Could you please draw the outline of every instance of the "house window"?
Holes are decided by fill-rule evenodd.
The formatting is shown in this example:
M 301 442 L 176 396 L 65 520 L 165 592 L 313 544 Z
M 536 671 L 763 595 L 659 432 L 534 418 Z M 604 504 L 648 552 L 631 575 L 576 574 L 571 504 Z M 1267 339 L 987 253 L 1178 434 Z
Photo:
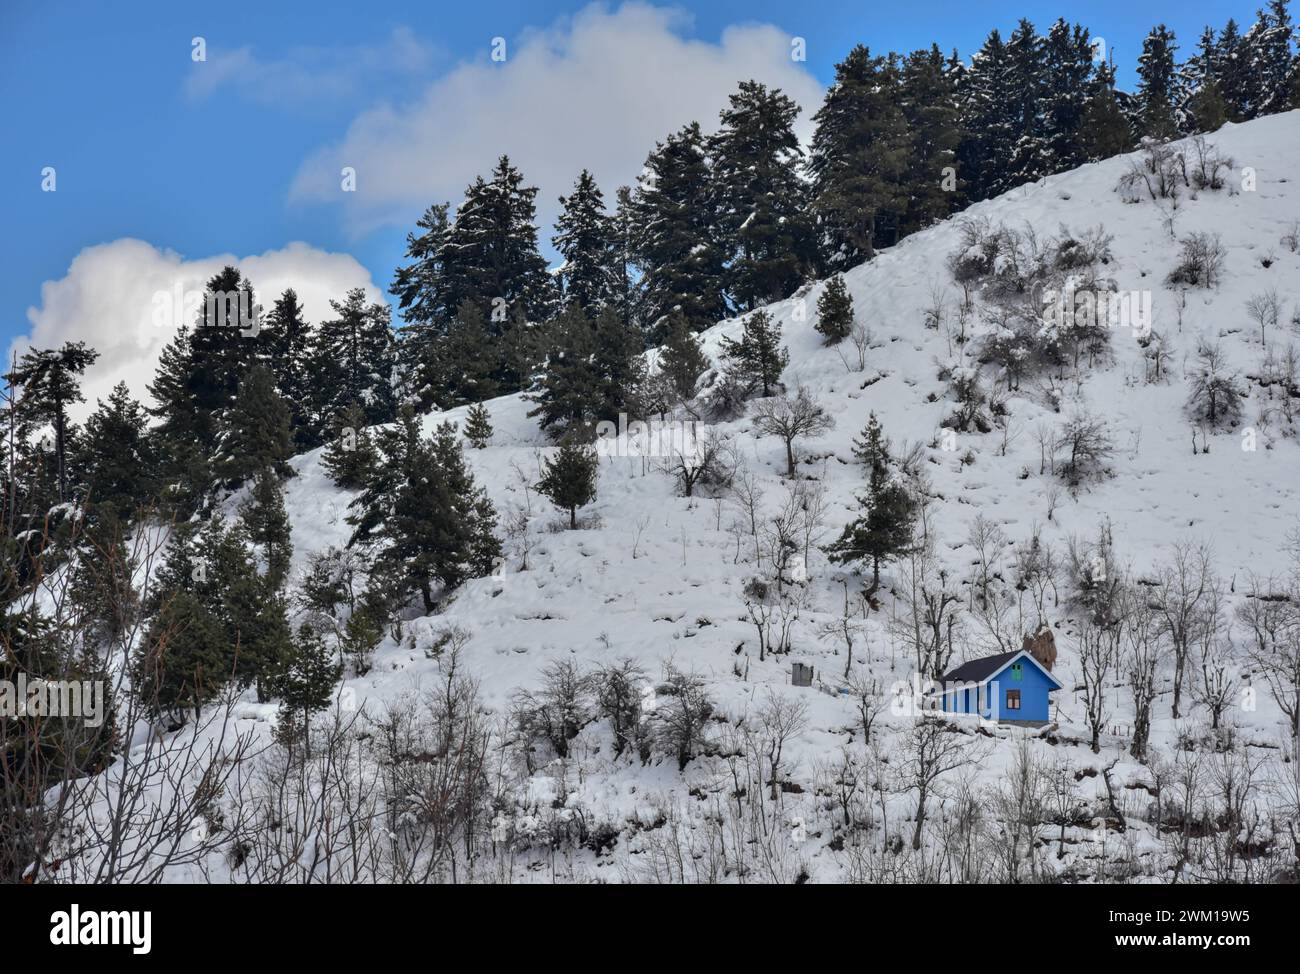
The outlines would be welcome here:
M 1023 676 L 1022 664 L 1017 662 L 1012 665 L 1010 669 L 1010 673 L 1013 680 L 1018 681 L 1022 680 Z
M 1021 698 L 1019 690 L 1008 690 L 1006 696 L 1007 710 L 1019 710 L 1020 706 Z

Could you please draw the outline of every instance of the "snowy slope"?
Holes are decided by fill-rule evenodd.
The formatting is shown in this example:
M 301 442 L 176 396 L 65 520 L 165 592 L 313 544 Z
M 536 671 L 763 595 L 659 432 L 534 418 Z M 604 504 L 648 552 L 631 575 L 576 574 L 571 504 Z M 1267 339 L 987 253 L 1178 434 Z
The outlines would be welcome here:
M 812 327 L 819 288 L 771 307 L 791 356 L 785 384 L 806 386 L 836 417 L 836 429 L 817 440 L 800 442 L 800 474 L 824 484 L 829 504 L 825 544 L 851 516 L 862 475 L 850 445 L 874 410 L 895 446 L 920 442 L 935 495 L 931 524 L 940 557 L 962 578 L 972 559 L 967 534 L 977 515 L 998 523 L 1011 542 L 1024 542 L 1035 523 L 1058 548 L 1072 535 L 1093 537 L 1104 518 L 1113 524 L 1117 555 L 1139 575 L 1151 568 L 1175 539 L 1212 543 L 1218 572 L 1241 593 L 1247 573 L 1281 573 L 1289 563 L 1284 541 L 1300 515 L 1300 443 L 1261 427 L 1256 451 L 1243 451 L 1239 431 L 1213 435 L 1210 452 L 1193 454 L 1184 374 L 1201 335 L 1219 341 L 1239 373 L 1255 374 L 1263 351 L 1244 309 L 1250 295 L 1275 287 L 1286 303 L 1275 341 L 1300 343 L 1289 318 L 1300 306 L 1300 256 L 1278 242 L 1300 214 L 1300 188 L 1289 179 L 1300 147 L 1300 113 L 1294 112 L 1220 130 L 1208 139 L 1235 162 L 1228 189 L 1182 197 L 1174 219 L 1177 237 L 1203 230 L 1220 234 L 1228 254 L 1220 287 L 1190 290 L 1180 321 L 1175 293 L 1163 285 L 1179 248 L 1153 202 L 1125 203 L 1115 188 L 1130 160 L 1117 158 L 1020 188 L 906 240 L 845 275 L 857 315 L 875 335 L 864 372 L 850 372 Z M 793 653 L 761 661 L 742 601 L 747 543 L 730 531 L 737 512 L 727 500 L 681 498 L 655 460 L 604 458 L 597 496 L 580 531 L 560 530 L 562 515 L 533 491 L 528 571 L 510 545 L 500 574 L 468 583 L 438 615 L 408 622 L 401 643 L 385 640 L 368 675 L 344 680 L 347 696 L 369 709 L 437 682 L 440 663 L 425 654 L 437 631 L 454 624 L 472 633 L 465 660 L 490 711 L 503 715 L 516 688 L 536 688 L 547 663 L 568 657 L 587 667 L 631 656 L 654 678 L 665 661 L 698 673 L 733 725 L 773 693 L 806 701 L 808 722 L 789 744 L 783 771 L 795 785 L 780 801 L 788 848 L 769 878 L 847 879 L 850 869 L 829 843 L 833 801 L 819 785 L 843 747 L 862 749 L 853 699 L 840 693 L 844 646 L 817 631 L 840 610 L 842 578 L 855 589 L 861 581 L 817 552 L 808 566 L 812 606 L 793 627 Z M 952 316 L 961 292 L 948 275 L 947 259 L 961 244 L 960 220 L 983 218 L 1047 235 L 1102 226 L 1114 236 L 1109 273 L 1120 290 L 1152 290 L 1154 326 L 1173 347 L 1168 383 L 1144 384 L 1141 350 L 1128 330 L 1113 334 L 1114 359 L 1065 389 L 1064 414 L 1080 401 L 1111 423 L 1118 449 L 1112 477 L 1072 496 L 1040 471 L 1035 424 L 1061 421 L 1029 383 L 1008 401 L 1012 419 L 1004 456 L 1002 432 L 958 435 L 955 450 L 942 448 L 940 423 L 953 407 L 936 364 L 961 357 L 944 332 L 922 326 L 937 286 Z M 696 824 L 727 792 L 728 770 L 721 745 L 680 771 L 671 759 L 613 758 L 609 728 L 597 721 L 576 738 L 570 760 L 542 767 L 517 793 L 511 834 L 520 835 L 556 807 L 619 826 L 660 817 Z M 1045 762 L 1063 758 L 1080 772 L 1079 794 L 1101 801 L 1104 779 L 1090 773 L 1119 759 L 1112 781 L 1140 786 L 1150 774 L 1126 755 L 1124 735 L 1105 735 L 1100 756 L 1088 750 L 1070 622 L 1058 614 L 1058 741 L 1030 740 Z M 488 449 L 466 453 L 502 516 L 523 507 L 548 445 L 520 396 L 487 403 L 496 432 Z M 321 471 L 319 451 L 294 460 L 299 475 L 286 485 L 297 570 L 315 550 L 346 543 L 348 494 L 335 489 Z M 871 614 L 855 654 L 885 686 L 912 680 L 914 665 L 887 633 L 895 574 L 887 570 L 881 611 Z M 742 419 L 719 428 L 734 437 L 773 509 L 785 493 L 783 446 Z M 645 879 L 636 856 L 584 853 L 563 863 L 524 852 L 519 865 L 546 860 L 541 879 Z M 1230 714 L 1244 738 L 1274 747 L 1286 739 L 1278 712 L 1261 689 L 1258 709 Z M 1022 732 L 1005 731 L 974 741 L 986 782 L 1010 769 Z M 1177 725 L 1170 716 L 1166 672 L 1151 740 L 1160 747 L 1205 718 L 1195 710 Z M 915 796 L 904 791 L 879 798 L 892 827 L 908 835 Z M 880 739 L 887 758 L 916 718 L 885 711 Z M 740 320 L 721 322 L 706 335 L 706 351 L 716 356 L 720 338 L 739 334 Z M 792 660 L 816 666 L 817 686 L 789 686 Z M 239 713 L 269 730 L 275 707 L 244 703 Z M 643 852 L 653 833 L 628 828 L 619 849 Z M 1128 690 L 1116 686 L 1114 726 L 1131 722 Z M 1146 792 L 1128 788 L 1135 822 L 1145 809 Z M 1255 427 L 1260 392 L 1256 387 L 1243 424 Z M 1240 192 L 1242 168 L 1257 173 L 1256 189 Z M 464 414 L 455 410 L 426 417 L 426 428 Z M 1071 828 L 1071 842 L 1087 843 L 1089 830 Z M 1138 829 L 1127 841 L 1153 843 Z

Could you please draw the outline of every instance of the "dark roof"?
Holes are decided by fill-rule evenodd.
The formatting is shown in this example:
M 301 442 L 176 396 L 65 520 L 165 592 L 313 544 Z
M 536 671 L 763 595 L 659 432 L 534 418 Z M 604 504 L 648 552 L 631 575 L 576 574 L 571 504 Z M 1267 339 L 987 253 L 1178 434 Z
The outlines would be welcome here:
M 941 679 L 941 683 L 981 683 L 995 675 L 999 670 L 1023 651 L 1017 650 L 1012 652 L 985 657 L 969 661 L 946 674 Z

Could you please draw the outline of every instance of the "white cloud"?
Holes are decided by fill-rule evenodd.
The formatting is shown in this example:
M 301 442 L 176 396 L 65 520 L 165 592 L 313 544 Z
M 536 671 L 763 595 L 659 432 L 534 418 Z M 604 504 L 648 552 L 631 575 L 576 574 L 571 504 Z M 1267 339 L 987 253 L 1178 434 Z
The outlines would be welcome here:
M 12 344 L 18 355 L 28 347 L 49 348 L 80 339 L 100 352 L 100 357 L 87 373 L 82 388 L 88 401 L 73 412 L 78 420 L 93 410 L 96 398 L 105 398 L 117 382 L 125 381 L 136 397 L 147 402 L 147 389 L 162 349 L 176 330 L 154 324 L 155 293 L 171 293 L 178 284 L 183 292 L 202 291 L 207 281 L 226 265 L 235 264 L 252 282 L 259 300 L 269 312 L 275 298 L 290 286 L 297 291 L 308 320 L 316 323 L 330 315 L 329 299 L 341 299 L 349 287 L 365 287 L 370 300 L 385 300 L 382 291 L 373 284 L 369 272 L 350 255 L 323 251 L 299 242 L 242 259 L 229 254 L 187 260 L 171 250 L 161 250 L 139 239 L 124 238 L 83 249 L 72 261 L 64 278 L 42 284 L 40 306 L 27 309 L 30 331 Z
M 343 202 L 355 229 L 366 232 L 382 224 L 411 222 L 413 208 L 448 199 L 456 205 L 473 176 L 487 173 L 501 153 L 508 154 L 531 184 L 540 186 L 539 215 L 548 230 L 558 194 L 567 193 L 581 168 L 591 169 L 607 194 L 635 178 L 654 143 L 693 119 L 710 130 L 739 82 L 752 78 L 783 90 L 804 108 L 799 123 L 805 141 L 824 89 L 791 55 L 791 34 L 770 25 L 729 26 L 717 44 L 680 37 L 691 21 L 685 11 L 630 4 L 613 11 L 591 5 L 570 20 L 508 41 L 506 62 L 493 64 L 487 37 L 478 60 L 460 65 L 433 83 L 411 105 L 378 105 L 356 118 L 340 143 L 322 148 L 302 164 L 291 189 L 291 199 Z M 340 170 L 351 165 L 357 172 L 357 192 L 340 192 Z
M 183 89 L 194 100 L 206 99 L 220 88 L 232 88 L 247 98 L 269 104 L 300 104 L 306 101 L 345 98 L 358 93 L 378 79 L 428 72 L 434 57 L 432 48 L 421 41 L 406 27 L 397 27 L 379 44 L 335 47 L 296 47 L 281 58 L 266 59 L 258 56 L 250 45 L 228 50 L 209 47 L 206 61 L 193 63 Z

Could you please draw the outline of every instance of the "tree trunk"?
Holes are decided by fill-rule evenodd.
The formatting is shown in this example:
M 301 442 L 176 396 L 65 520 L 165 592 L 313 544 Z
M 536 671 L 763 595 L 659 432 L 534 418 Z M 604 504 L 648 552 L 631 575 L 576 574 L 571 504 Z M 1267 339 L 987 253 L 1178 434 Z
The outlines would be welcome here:
M 795 461 L 792 446 L 792 440 L 786 440 L 787 464 L 788 464 L 787 473 L 788 477 L 794 478 L 795 474 Z
M 919 791 L 918 807 L 916 817 L 916 822 L 912 844 L 912 849 L 915 851 L 920 849 L 921 845 L 921 839 L 925 818 L 926 789 L 923 786 Z
M 570 508 L 570 530 L 576 530 L 577 526 L 576 515 L 576 506 Z

